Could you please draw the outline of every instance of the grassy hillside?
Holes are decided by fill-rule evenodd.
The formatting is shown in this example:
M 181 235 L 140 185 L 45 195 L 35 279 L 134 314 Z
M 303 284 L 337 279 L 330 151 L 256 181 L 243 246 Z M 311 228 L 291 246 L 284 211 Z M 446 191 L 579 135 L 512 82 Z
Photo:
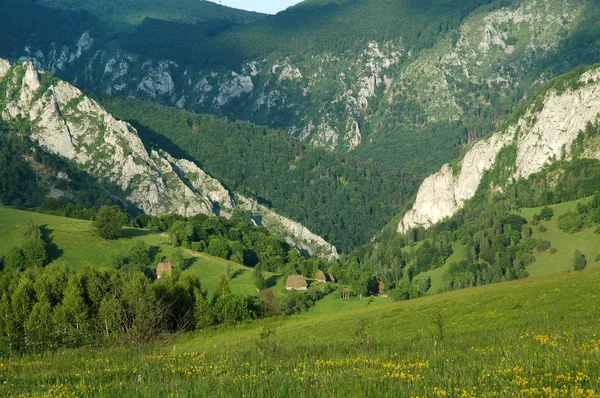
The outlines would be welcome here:
M 541 224 L 546 228 L 546 232 L 540 232 L 538 228 L 533 227 L 533 237 L 537 239 L 544 239 L 551 242 L 551 247 L 557 249 L 556 253 L 552 254 L 550 250 L 535 253 L 536 261 L 527 267 L 530 277 L 535 277 L 545 275 L 571 271 L 573 267 L 574 254 L 577 249 L 584 254 L 587 260 L 587 268 L 600 268 L 600 262 L 595 260 L 600 254 L 600 235 L 594 232 L 598 227 L 586 228 L 579 232 L 573 234 L 564 232 L 558 228 L 558 218 L 569 210 L 574 211 L 580 201 L 574 201 L 550 206 L 554 210 L 554 215 L 550 221 L 542 221 Z M 524 209 L 519 213 L 530 221 L 535 213 L 539 214 L 541 208 L 534 208 L 530 209 Z
M 349 311 L 313 316 L 308 314 L 285 320 L 277 318 L 192 334 L 152 347 L 130 350 L 125 348 L 105 350 L 84 349 L 2 361 L 0 390 L 3 396 L 26 394 L 33 396 L 81 395 L 94 396 L 289 396 L 290 391 L 298 391 L 300 396 L 460 396 L 464 397 L 495 396 L 595 397 L 600 390 L 599 336 L 595 327 L 600 320 L 600 270 L 585 271 L 485 286 L 437 295 L 401 303 L 368 304 L 366 299 Z
M 22 245 L 26 239 L 24 235 L 29 219 L 35 224 L 43 227 L 48 234 L 52 242 L 49 254 L 53 262 L 67 262 L 77 269 L 88 266 L 95 267 L 109 267 L 114 256 L 125 253 L 136 241 L 142 241 L 151 246 L 159 247 L 162 255 L 168 257 L 174 254 L 175 250 L 169 243 L 166 235 L 144 230 L 124 227 L 123 238 L 115 241 L 108 241 L 94 235 L 91 231 L 91 222 L 17 210 L 0 206 L 0 256 L 4 255 L 13 247 Z M 190 268 L 199 278 L 203 287 L 212 293 L 220 276 L 225 273 L 229 265 L 234 276 L 230 281 L 230 285 L 234 293 L 245 294 L 256 294 L 251 270 L 238 264 L 204 254 L 188 251 L 187 255 L 192 260 Z M 278 276 L 265 272 L 265 278 L 271 278 L 272 283 L 283 283 Z
M 572 271 L 575 251 L 579 250 L 587 258 L 587 268 L 600 268 L 600 261 L 595 260 L 600 254 L 600 235 L 595 233 L 596 227 L 586 228 L 576 233 L 568 233 L 558 229 L 558 218 L 568 211 L 575 211 L 578 203 L 583 202 L 579 200 L 549 206 L 555 214 L 550 221 L 543 221 L 539 224 L 547 230 L 540 232 L 539 226 L 531 224 L 534 214 L 539 214 L 542 207 L 520 209 L 516 213 L 528 220 L 528 225 L 532 230 L 532 237 L 538 240 L 547 240 L 556 251 L 554 254 L 550 249 L 543 252 L 534 249 L 535 260 L 526 267 L 530 279 Z M 415 277 L 415 283 L 421 279 L 430 277 L 432 283 L 428 294 L 434 294 L 444 290 L 443 276 L 453 262 L 460 261 L 465 258 L 465 245 L 459 242 L 453 242 L 452 247 L 453 253 L 444 263 L 441 267 L 420 274 Z M 413 246 L 418 248 L 422 241 Z

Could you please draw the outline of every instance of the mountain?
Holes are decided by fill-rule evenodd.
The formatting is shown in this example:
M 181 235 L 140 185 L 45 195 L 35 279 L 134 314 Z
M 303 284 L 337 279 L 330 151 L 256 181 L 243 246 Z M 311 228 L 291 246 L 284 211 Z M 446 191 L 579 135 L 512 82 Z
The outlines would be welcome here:
M 102 21 L 110 23 L 113 29 L 129 29 L 140 24 L 148 17 L 156 20 L 181 22 L 191 24 L 217 20 L 228 21 L 238 24 L 245 24 L 259 20 L 265 16 L 264 14 L 235 9 L 204 0 L 176 0 L 172 1 L 158 0 L 123 0 L 116 2 L 94 2 L 78 0 L 40 0 L 32 2 L 52 9 L 84 11 Z
M 597 0 L 574 2 L 566 0 L 519 0 L 450 2 L 446 0 L 435 0 L 424 4 L 408 0 L 390 2 L 382 0 L 306 1 L 279 14 L 241 25 L 227 26 L 210 23 L 189 23 L 165 16 L 149 17 L 122 34 L 109 27 L 99 12 L 79 12 L 67 2 L 29 2 L 13 0 L 2 11 L 2 36 L 11 38 L 0 44 L 0 54 L 12 60 L 29 60 L 86 90 L 151 100 L 200 113 L 210 113 L 287 130 L 292 135 L 334 151 L 351 152 L 362 158 L 392 164 L 421 178 L 463 153 L 468 144 L 491 133 L 512 114 L 520 100 L 530 97 L 544 82 L 579 65 L 597 62 L 600 56 Z M 15 23 L 32 23 L 15 35 Z M 115 10 L 115 15 L 129 15 L 123 10 Z M 34 23 L 43 16 L 49 23 Z M 63 4 L 50 10 L 47 4 Z
M 302 249 L 328 257 L 337 255 L 336 249 L 300 224 L 279 215 L 252 200 L 239 195 L 235 195 L 191 161 L 184 159 L 177 159 L 161 149 L 147 150 L 137 132 L 131 125 L 116 119 L 95 101 L 88 98 L 77 88 L 46 73 L 40 73 L 29 63 L 13 66 L 4 60 L 0 60 L 0 108 L 2 119 L 10 125 L 16 126 L 44 150 L 73 161 L 89 174 L 117 186 L 123 199 L 132 203 L 147 214 L 156 215 L 176 213 L 186 216 L 201 214 L 229 216 L 235 210 L 251 211 L 253 215 L 259 216 L 265 226 L 270 227 Z
M 320 148 L 316 148 L 282 132 L 240 121 L 232 122 L 209 115 L 198 115 L 149 102 L 104 96 L 97 99 L 111 114 L 134 125 L 147 146 L 166 150 L 177 157 L 191 159 L 231 190 L 245 196 L 254 198 L 261 204 L 277 210 L 281 214 L 298 221 L 345 252 L 368 241 L 402 209 L 416 192 L 416 182 L 411 176 L 385 165 L 357 160 L 349 155 L 332 153 Z
M 560 78 L 551 81 L 506 125 L 487 139 L 476 142 L 457 163 L 444 165 L 441 170 L 425 179 L 419 190 L 413 208 L 406 214 L 398 225 L 398 232 L 405 232 L 414 227 L 428 227 L 454 215 L 482 188 L 493 192 L 502 192 L 509 183 L 514 183 L 520 179 L 527 179 L 534 174 L 538 173 L 559 160 L 570 161 L 577 159 L 600 159 L 594 127 L 600 120 L 600 65 L 577 70 Z
M 416 297 L 420 293 L 435 292 L 573 270 L 573 258 L 582 258 L 592 267 L 600 257 L 595 243 L 600 232 L 600 65 L 578 68 L 547 83 L 505 123 L 493 135 L 472 144 L 463 157 L 442 166 L 440 170 L 425 179 L 419 189 L 411 209 L 395 218 L 367 244 L 354 250 L 344 259 L 347 265 L 368 269 L 393 290 L 391 294 L 406 298 Z

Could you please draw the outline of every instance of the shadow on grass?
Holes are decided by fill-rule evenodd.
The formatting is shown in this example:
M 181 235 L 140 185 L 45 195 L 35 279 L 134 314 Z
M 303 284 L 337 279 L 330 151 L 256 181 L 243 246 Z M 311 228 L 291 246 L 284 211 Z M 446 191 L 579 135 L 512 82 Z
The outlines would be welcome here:
M 273 275 L 266 280 L 266 284 L 267 288 L 271 288 L 275 286 L 278 282 L 281 277 L 283 277 L 280 275 Z
M 55 244 L 52 239 L 52 234 L 53 230 L 48 228 L 47 224 L 39 226 L 42 237 L 43 242 L 44 241 L 48 255 L 48 261 L 49 263 L 61 257 L 64 251 Z
M 230 279 L 232 280 L 240 276 L 246 272 L 246 270 L 244 269 L 237 269 L 232 275 Z
M 143 236 L 151 235 L 152 234 L 156 234 L 156 232 L 152 231 L 139 229 L 131 228 L 123 228 L 122 231 L 122 238 L 127 239 L 131 239 Z

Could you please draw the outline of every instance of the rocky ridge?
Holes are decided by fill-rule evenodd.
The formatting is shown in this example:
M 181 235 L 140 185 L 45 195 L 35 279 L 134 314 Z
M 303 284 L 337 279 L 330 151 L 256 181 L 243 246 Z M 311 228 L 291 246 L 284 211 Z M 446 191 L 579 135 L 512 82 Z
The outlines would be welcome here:
M 164 151 L 145 148 L 135 129 L 127 123 L 115 119 L 95 101 L 88 98 L 76 87 L 40 72 L 30 63 L 13 66 L 6 60 L 0 59 L 0 115 L 7 121 L 22 119 L 29 121 L 31 138 L 37 141 L 46 150 L 74 161 L 91 174 L 115 184 L 125 192 L 126 198 L 146 213 L 154 215 L 173 213 L 189 216 L 201 213 L 227 216 L 238 207 L 246 210 L 249 199 L 244 199 L 241 205 L 237 205 L 233 195 L 219 182 L 189 160 L 175 158 Z M 311 252 L 323 253 L 325 257 L 338 256 L 335 247 L 297 223 L 277 214 L 262 205 L 254 209 L 256 215 L 263 215 L 264 225 L 280 235 L 291 238 L 291 243 L 301 242 L 300 248 L 304 249 L 307 243 Z
M 318 54 L 279 54 L 245 62 L 237 67 L 206 67 L 194 64 L 186 65 L 166 59 L 152 59 L 117 48 L 107 48 L 87 32 L 80 32 L 80 37 L 71 44 L 57 48 L 54 44 L 44 49 L 32 43 L 25 48 L 19 61 L 29 61 L 82 87 L 115 95 L 131 96 L 156 101 L 198 113 L 209 113 L 281 128 L 318 146 L 345 151 L 357 148 L 367 141 L 363 125 L 370 124 L 369 133 L 375 135 L 386 134 L 397 125 L 409 125 L 413 131 L 433 122 L 450 122 L 460 120 L 473 101 L 484 103 L 491 113 L 493 107 L 484 91 L 492 87 L 500 97 L 509 97 L 534 63 L 553 53 L 566 32 L 575 30 L 585 8 L 585 2 L 575 3 L 565 0 L 521 0 L 518 5 L 474 13 L 468 16 L 455 31 L 440 40 L 431 48 L 415 54 L 406 48 L 402 40 L 365 42 L 349 56 L 335 54 L 325 51 Z M 393 105 L 402 103 L 417 114 L 412 121 Z M 549 76 L 540 76 L 539 82 L 545 81 Z
M 459 163 L 457 172 L 447 163 L 436 173 L 425 179 L 418 192 L 413 208 L 404 215 L 397 228 L 398 232 L 403 233 L 414 227 L 429 227 L 453 215 L 464 206 L 465 202 L 474 196 L 485 172 L 498 165 L 498 155 L 501 150 L 509 146 L 514 146 L 515 150 L 514 164 L 509 165 L 513 179 L 526 178 L 558 159 L 570 159 L 572 144 L 589 122 L 595 122 L 600 116 L 600 66 L 584 73 L 578 77 L 574 88 L 551 88 L 535 101 L 516 122 L 505 129 L 497 132 L 487 139 L 478 142 L 470 149 Z M 598 153 L 586 151 L 585 157 L 596 158 Z M 501 186 L 492 187 L 501 190 Z

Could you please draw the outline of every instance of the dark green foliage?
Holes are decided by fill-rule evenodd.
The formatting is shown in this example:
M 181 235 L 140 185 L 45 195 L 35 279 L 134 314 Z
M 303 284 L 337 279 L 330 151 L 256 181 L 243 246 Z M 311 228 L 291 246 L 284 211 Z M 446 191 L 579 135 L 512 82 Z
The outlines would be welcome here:
M 550 221 L 552 218 L 554 213 L 551 207 L 545 206 L 540 212 L 540 219 L 547 221 Z
M 284 315 L 291 315 L 300 313 L 307 310 L 311 307 L 315 305 L 317 301 L 318 301 L 335 290 L 334 286 L 330 284 L 326 284 L 323 290 L 321 290 L 316 287 L 309 287 L 307 292 L 290 291 L 281 301 L 279 308 L 281 313 Z
M 389 296 L 392 300 L 397 301 L 402 301 L 418 297 L 422 294 L 418 287 L 408 282 L 400 282 L 396 287 L 396 288 L 389 292 Z M 431 282 L 429 279 L 429 287 Z
M 212 237 L 209 242 L 206 252 L 212 256 L 219 257 L 224 259 L 228 259 L 231 253 L 231 250 L 228 243 L 225 239 L 218 237 Z
M 587 264 L 587 261 L 584 255 L 578 250 L 575 253 L 573 266 L 575 271 L 579 271 L 584 270 Z
M 139 101 L 109 98 L 101 98 L 102 104 L 117 117 L 130 121 L 138 130 L 145 143 L 159 145 L 175 156 L 194 159 L 208 172 L 231 189 L 252 197 L 276 211 L 301 223 L 343 251 L 347 251 L 367 241 L 404 207 L 416 190 L 415 181 L 408 175 L 386 166 L 356 160 L 348 156 L 332 153 L 306 145 L 284 133 L 242 122 L 231 123 L 215 117 L 195 115 L 165 107 Z
M 173 245 L 189 248 L 232 261 L 242 265 L 260 268 L 260 270 L 278 273 L 299 273 L 307 277 L 312 277 L 317 268 L 322 262 L 316 258 L 308 259 L 304 257 L 284 240 L 276 237 L 266 228 L 257 226 L 237 218 L 209 217 L 201 215 L 192 217 L 179 219 L 173 223 L 168 231 L 170 240 Z M 153 225 L 158 222 L 150 217 L 145 217 L 148 225 Z M 170 218 L 168 216 L 163 216 L 158 219 Z
M 584 223 L 580 215 L 572 211 L 568 211 L 559 218 L 558 223 L 558 227 L 565 232 L 574 233 L 580 231 L 584 225 Z
M 262 318 L 266 315 L 266 309 L 264 305 L 257 297 L 251 296 L 243 296 L 232 294 L 228 294 L 218 298 L 214 305 L 214 309 L 215 319 L 217 323 L 231 324 L 247 320 Z
M 98 212 L 93 223 L 94 230 L 96 234 L 104 239 L 113 240 L 120 238 L 122 236 L 121 231 L 122 226 L 126 224 L 127 216 L 118 206 L 102 206 Z
M 551 247 L 551 243 L 548 241 L 543 239 L 539 241 L 537 245 L 537 250 L 540 252 L 544 252 L 550 248 Z
M 153 281 L 141 272 L 135 271 L 122 272 L 111 269 L 100 270 L 88 268 L 76 272 L 68 265 L 56 263 L 44 268 L 29 268 L 23 272 L 16 270 L 0 272 L 0 309 L 5 316 L 0 317 L 0 349 L 8 350 L 40 352 L 61 347 L 76 347 L 86 345 L 106 345 L 116 343 L 145 343 L 158 338 L 165 333 L 185 331 L 223 323 L 232 323 L 266 316 L 266 307 L 258 298 L 226 294 L 215 298 L 213 304 L 208 301 L 197 277 L 187 271 L 174 273 L 172 277 Z
M 600 192 L 597 192 L 590 201 L 584 202 L 580 202 L 577 206 L 577 212 L 569 211 L 559 217 L 558 222 L 559 228 L 565 232 L 572 233 L 578 232 L 583 228 L 588 228 L 598 224 L 600 224 Z

